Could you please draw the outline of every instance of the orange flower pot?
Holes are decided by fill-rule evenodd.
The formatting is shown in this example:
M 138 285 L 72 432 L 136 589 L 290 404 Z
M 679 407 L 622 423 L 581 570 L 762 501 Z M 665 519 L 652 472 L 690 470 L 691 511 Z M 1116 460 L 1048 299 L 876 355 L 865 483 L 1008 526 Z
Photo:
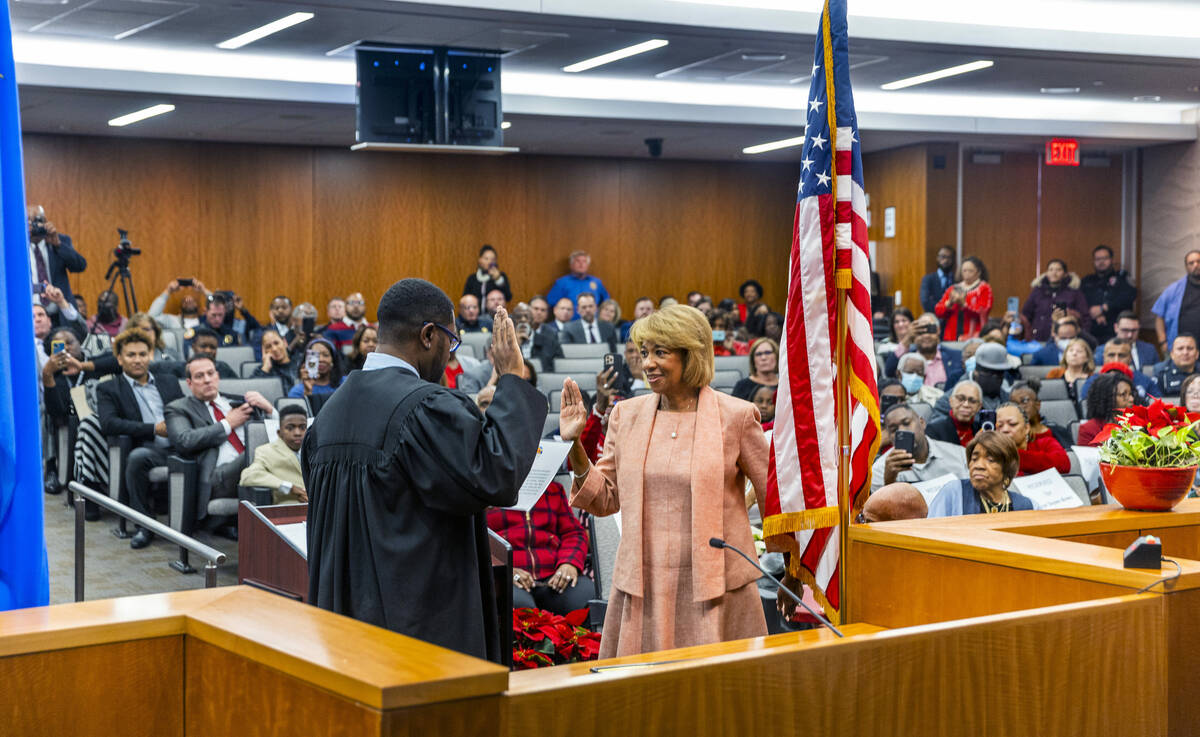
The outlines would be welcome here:
M 1192 486 L 1198 466 L 1175 468 L 1154 468 L 1112 465 L 1100 462 L 1101 477 L 1109 494 L 1127 509 L 1145 511 L 1169 511 L 1182 501 Z

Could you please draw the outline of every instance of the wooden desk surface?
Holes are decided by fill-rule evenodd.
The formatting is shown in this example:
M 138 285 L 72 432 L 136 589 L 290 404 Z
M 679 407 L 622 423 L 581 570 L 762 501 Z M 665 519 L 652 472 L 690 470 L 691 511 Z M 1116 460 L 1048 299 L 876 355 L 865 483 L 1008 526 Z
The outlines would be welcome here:
M 509 672 L 506 668 L 246 586 L 240 586 L 67 604 L 0 613 L 0 657 L 172 635 L 187 635 L 300 679 L 338 695 L 381 710 L 497 694 L 507 689 Z

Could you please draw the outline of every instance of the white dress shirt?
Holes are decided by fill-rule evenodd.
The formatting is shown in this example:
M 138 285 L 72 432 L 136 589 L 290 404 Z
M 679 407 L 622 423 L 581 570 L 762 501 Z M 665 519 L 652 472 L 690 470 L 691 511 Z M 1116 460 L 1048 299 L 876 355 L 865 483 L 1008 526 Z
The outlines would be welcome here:
M 228 439 L 229 434 L 234 431 L 227 419 L 221 419 L 219 423 L 224 429 L 226 438 L 220 447 L 217 460 L 217 465 L 222 465 L 236 460 L 241 455 Z M 206 403 L 206 407 L 212 420 L 216 423 L 218 422 L 213 408 L 213 402 L 220 408 L 223 415 L 227 417 L 232 408 L 226 397 L 219 395 L 210 402 Z M 237 437 L 242 441 L 243 449 L 245 446 L 245 424 L 236 429 Z

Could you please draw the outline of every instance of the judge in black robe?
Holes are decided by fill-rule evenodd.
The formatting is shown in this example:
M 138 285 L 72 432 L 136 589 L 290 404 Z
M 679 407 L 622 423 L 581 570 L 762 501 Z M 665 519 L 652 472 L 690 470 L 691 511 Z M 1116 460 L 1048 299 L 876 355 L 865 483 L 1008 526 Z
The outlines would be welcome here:
M 485 419 L 466 395 L 437 385 L 455 342 L 453 304 L 436 286 L 422 280 L 405 279 L 390 287 L 378 309 L 380 345 L 358 372 L 354 372 L 329 399 L 303 441 L 302 468 L 309 498 L 308 521 L 309 599 L 314 605 L 451 649 L 499 662 L 500 635 L 484 511 L 491 506 L 511 506 L 535 458 L 547 409 L 546 398 L 519 375 L 523 361 L 511 319 L 504 313 L 497 321 L 493 352 L 500 375 L 491 409 Z

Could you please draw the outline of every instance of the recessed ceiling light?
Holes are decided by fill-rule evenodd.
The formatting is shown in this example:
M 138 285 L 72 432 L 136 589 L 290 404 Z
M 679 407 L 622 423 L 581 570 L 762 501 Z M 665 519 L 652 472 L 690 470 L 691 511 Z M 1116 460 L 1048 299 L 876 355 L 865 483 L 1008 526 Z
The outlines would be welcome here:
M 780 53 L 756 53 L 753 52 L 741 54 L 741 60 L 751 62 L 776 62 L 786 60 L 786 54 Z
M 768 142 L 747 147 L 742 149 L 742 154 L 757 154 L 802 145 L 805 141 L 805 136 L 797 137 Z
M 585 71 L 609 63 L 666 46 L 669 42 L 664 39 L 654 39 L 575 63 L 562 68 L 564 72 L 572 73 Z
M 924 74 L 895 81 L 880 86 L 885 90 L 895 90 L 902 89 L 949 77 L 963 74 L 991 67 L 995 64 L 990 60 L 979 60 Z
M 171 112 L 175 110 L 174 104 L 159 104 L 109 120 L 108 125 L 114 127 L 123 127 L 156 116 Z
M 1076 94 L 1080 93 L 1081 88 L 1077 87 L 1042 87 L 1039 91 L 1043 94 L 1057 95 Z
M 272 22 L 217 44 L 218 49 L 237 49 L 268 36 L 298 24 L 312 19 L 315 15 L 310 12 L 296 12 Z
M 1150 102 L 1152 103 L 1161 102 L 1162 97 L 1158 95 L 1139 95 L 1132 98 L 1133 102 Z
M 501 129 L 506 130 L 511 128 L 513 124 L 509 121 L 503 121 L 500 125 Z

